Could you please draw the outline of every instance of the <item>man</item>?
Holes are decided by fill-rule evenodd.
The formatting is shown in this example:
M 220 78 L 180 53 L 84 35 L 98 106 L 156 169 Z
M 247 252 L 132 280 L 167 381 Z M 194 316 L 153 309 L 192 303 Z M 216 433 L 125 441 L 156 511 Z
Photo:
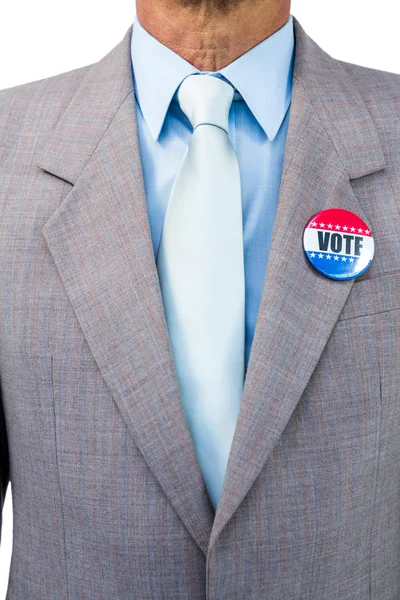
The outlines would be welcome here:
M 288 0 L 140 0 L 134 25 L 115 49 L 97 64 L 0 93 L 0 370 L 2 401 L 1 456 L 1 501 L 11 480 L 14 518 L 13 551 L 7 599 L 265 600 L 394 600 L 400 598 L 400 294 L 400 244 L 399 77 L 334 60 L 318 47 L 291 15 Z M 317 257 L 308 240 L 319 242 Z

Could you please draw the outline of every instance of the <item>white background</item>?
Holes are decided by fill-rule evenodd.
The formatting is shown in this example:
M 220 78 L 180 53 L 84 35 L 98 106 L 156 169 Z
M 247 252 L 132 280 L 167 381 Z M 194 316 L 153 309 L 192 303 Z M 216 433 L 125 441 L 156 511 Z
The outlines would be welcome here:
M 121 40 L 134 18 L 135 9 L 133 0 L 104 1 L 94 0 L 69 0 L 65 3 L 46 0 L 2 0 L 0 24 L 0 89 L 47 77 L 97 61 Z M 400 9 L 398 0 L 382 0 L 378 3 L 374 0 L 292 0 L 292 13 L 300 22 L 308 34 L 331 55 L 340 59 L 378 69 L 400 73 L 400 45 L 398 39 L 398 27 Z M 3 528 L 0 552 L 0 599 L 4 599 L 6 594 L 12 541 L 12 525 L 11 490 L 9 486 L 3 513 Z

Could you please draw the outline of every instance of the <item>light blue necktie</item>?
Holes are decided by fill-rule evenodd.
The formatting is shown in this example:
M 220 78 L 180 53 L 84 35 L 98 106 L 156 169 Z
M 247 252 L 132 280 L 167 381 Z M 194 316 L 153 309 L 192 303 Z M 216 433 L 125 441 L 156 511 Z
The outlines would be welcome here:
M 241 193 L 239 168 L 236 155 L 228 137 L 228 116 L 235 89 L 228 83 L 211 75 L 194 74 L 185 78 L 179 87 L 177 96 L 179 104 L 193 126 L 193 133 L 174 182 L 168 203 L 157 260 L 157 265 L 166 318 L 183 405 L 203 475 L 212 503 L 216 508 L 222 488 L 227 463 L 241 401 L 244 381 L 245 295 Z

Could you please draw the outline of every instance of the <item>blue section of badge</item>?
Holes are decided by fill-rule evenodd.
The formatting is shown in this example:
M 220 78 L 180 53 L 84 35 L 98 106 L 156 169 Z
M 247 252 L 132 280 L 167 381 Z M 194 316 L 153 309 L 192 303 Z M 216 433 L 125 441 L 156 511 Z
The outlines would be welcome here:
M 358 257 L 350 256 L 345 256 L 332 253 L 311 251 L 306 251 L 305 254 L 312 265 L 322 274 L 334 280 L 349 280 L 359 276 L 367 270 L 373 260 L 371 258 L 366 265 L 364 260 L 362 260 Z

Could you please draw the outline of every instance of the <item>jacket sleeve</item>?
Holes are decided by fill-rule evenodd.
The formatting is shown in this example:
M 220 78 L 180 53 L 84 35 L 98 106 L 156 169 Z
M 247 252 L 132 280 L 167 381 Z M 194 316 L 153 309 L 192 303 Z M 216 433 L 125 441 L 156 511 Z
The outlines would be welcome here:
M 0 541 L 1 543 L 2 523 L 2 514 L 4 502 L 9 481 L 9 459 L 8 444 L 6 432 L 6 428 L 4 411 L 2 398 L 1 385 L 0 386 Z

